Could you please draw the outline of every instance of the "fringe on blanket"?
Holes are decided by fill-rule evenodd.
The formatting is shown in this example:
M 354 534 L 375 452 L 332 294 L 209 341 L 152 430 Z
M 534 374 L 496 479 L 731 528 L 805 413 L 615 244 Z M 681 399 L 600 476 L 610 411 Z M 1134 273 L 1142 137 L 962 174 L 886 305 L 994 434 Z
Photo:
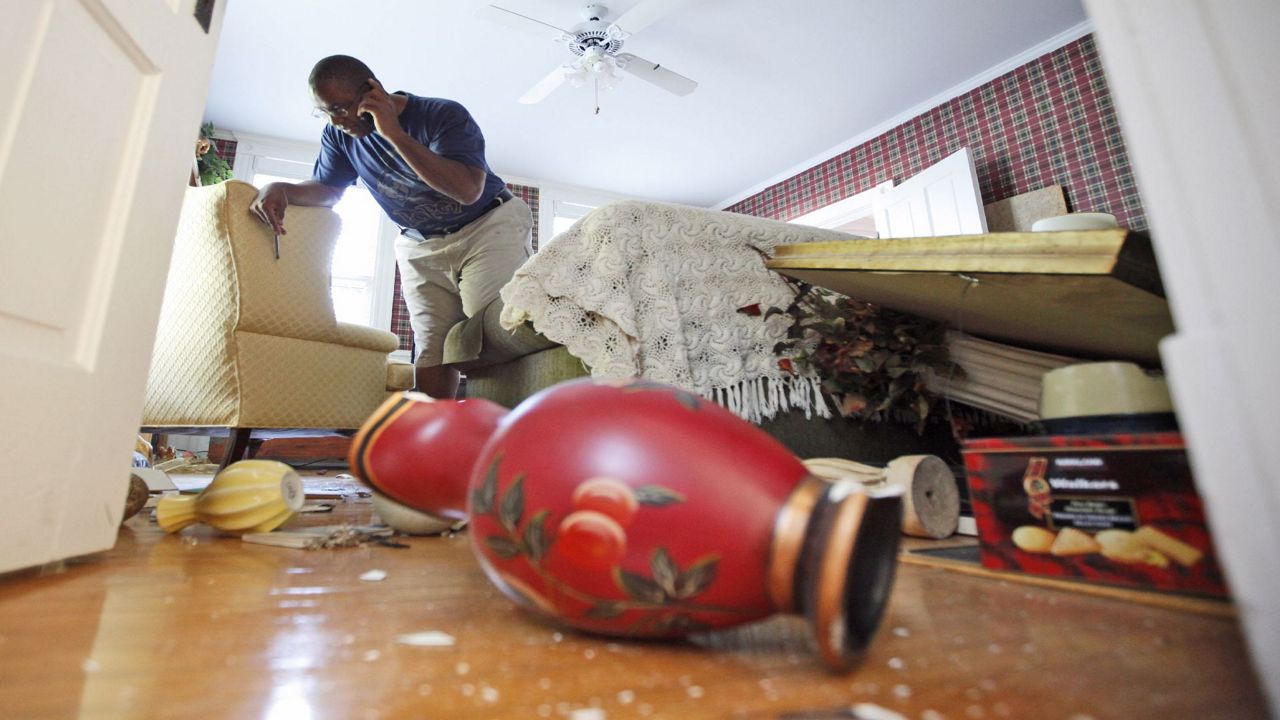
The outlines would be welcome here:
M 793 410 L 803 410 L 807 419 L 811 419 L 815 413 L 822 418 L 830 418 L 832 413 L 821 390 L 820 380 L 812 377 L 792 376 L 785 378 L 760 377 L 724 387 L 716 387 L 703 394 L 740 417 L 758 425 L 782 412 Z

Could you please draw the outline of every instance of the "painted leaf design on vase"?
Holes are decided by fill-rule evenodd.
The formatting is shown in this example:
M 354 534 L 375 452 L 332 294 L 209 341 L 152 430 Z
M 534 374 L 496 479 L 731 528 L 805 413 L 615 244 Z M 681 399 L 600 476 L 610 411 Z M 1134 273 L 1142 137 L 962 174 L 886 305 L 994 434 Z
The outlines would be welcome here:
M 706 591 L 715 579 L 720 558 L 718 555 L 708 555 L 698 559 L 685 570 L 680 569 L 666 548 L 660 547 L 653 552 L 650 561 L 651 578 L 619 568 L 614 569 L 615 583 L 633 600 L 661 605 L 669 605 L 676 601 L 688 600 Z
M 616 566 L 613 571 L 615 583 L 629 598 L 644 603 L 661 605 L 666 603 L 669 598 L 659 585 L 652 580 L 640 574 L 624 570 Z
M 635 489 L 634 493 L 637 501 L 640 505 L 652 507 L 662 507 L 685 502 L 685 497 L 681 494 L 672 490 L 656 485 L 646 485 Z
M 667 597 L 674 597 L 676 592 L 676 584 L 680 571 L 665 547 L 658 547 L 652 555 L 650 566 L 654 581 L 662 590 Z
M 716 578 L 718 567 L 719 557 L 713 555 L 702 558 L 694 563 L 686 570 L 680 573 L 676 581 L 673 596 L 678 599 L 686 599 L 697 596 L 706 591 Z
M 530 557 L 535 561 L 540 561 L 545 557 L 551 543 L 545 528 L 545 523 L 550 511 L 541 510 L 532 517 L 525 528 L 523 536 L 525 545 L 528 549 Z
M 510 532 L 515 533 L 523 514 L 524 504 L 523 483 L 524 475 L 518 474 L 499 502 L 498 515 L 499 522 Z
M 494 554 L 503 559 L 511 559 L 517 557 L 521 554 L 520 548 L 517 544 L 506 538 L 494 535 L 489 535 L 484 538 L 485 542 L 488 547 Z
M 484 515 L 491 512 L 494 505 L 496 494 L 498 470 L 501 459 L 501 454 L 497 454 L 488 469 L 480 487 L 472 490 L 472 510 L 475 515 Z

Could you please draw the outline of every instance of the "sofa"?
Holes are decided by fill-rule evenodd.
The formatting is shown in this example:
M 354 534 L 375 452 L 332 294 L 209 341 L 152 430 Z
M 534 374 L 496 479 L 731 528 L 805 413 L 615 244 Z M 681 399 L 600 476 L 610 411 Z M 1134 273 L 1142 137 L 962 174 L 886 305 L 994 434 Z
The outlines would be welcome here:
M 330 294 L 330 261 L 340 228 L 340 218 L 330 208 L 290 207 L 278 259 L 272 231 L 248 212 L 257 191 L 251 184 L 233 181 L 186 190 L 154 346 L 141 427 L 154 432 L 196 431 L 211 435 L 230 434 L 233 439 L 223 463 L 239 459 L 255 430 L 355 431 L 390 393 L 413 387 L 413 366 L 388 359 L 399 343 L 393 333 L 336 321 Z

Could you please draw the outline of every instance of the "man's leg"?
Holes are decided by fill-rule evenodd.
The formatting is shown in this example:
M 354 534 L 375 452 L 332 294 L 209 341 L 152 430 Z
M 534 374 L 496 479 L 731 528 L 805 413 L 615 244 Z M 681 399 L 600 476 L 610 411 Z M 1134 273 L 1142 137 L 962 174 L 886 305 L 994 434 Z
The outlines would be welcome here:
M 452 367 L 441 365 L 427 367 L 419 366 L 415 367 L 416 390 L 435 398 L 444 399 L 452 399 L 456 397 L 459 381 L 459 373 Z
M 532 216 L 529 206 L 518 198 L 514 198 L 466 228 L 470 235 L 460 274 L 460 294 L 464 314 L 469 317 L 480 311 L 499 294 L 500 289 L 509 282 L 518 268 L 528 259 L 528 242 L 531 234 Z
M 415 389 L 432 397 L 450 400 L 457 395 L 458 371 L 442 365 L 444 338 L 451 326 L 465 318 L 458 290 L 455 268 L 457 264 L 452 258 L 456 249 L 452 245 L 429 240 L 420 244 L 404 238 L 397 240 L 395 247 L 402 293 L 409 311 L 417 355 L 415 359 Z

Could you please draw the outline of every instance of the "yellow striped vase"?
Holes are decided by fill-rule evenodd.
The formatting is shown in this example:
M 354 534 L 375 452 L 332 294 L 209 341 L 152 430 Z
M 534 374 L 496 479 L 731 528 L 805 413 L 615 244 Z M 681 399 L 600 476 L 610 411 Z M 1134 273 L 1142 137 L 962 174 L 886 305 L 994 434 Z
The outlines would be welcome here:
M 301 479 L 291 467 L 281 462 L 264 460 L 243 460 L 226 467 L 215 476 L 210 485 L 197 495 L 169 495 L 161 498 L 156 507 L 156 519 L 161 528 L 172 533 L 197 522 L 204 523 L 222 532 L 234 534 L 269 532 L 290 519 L 304 504 L 304 492 Z

